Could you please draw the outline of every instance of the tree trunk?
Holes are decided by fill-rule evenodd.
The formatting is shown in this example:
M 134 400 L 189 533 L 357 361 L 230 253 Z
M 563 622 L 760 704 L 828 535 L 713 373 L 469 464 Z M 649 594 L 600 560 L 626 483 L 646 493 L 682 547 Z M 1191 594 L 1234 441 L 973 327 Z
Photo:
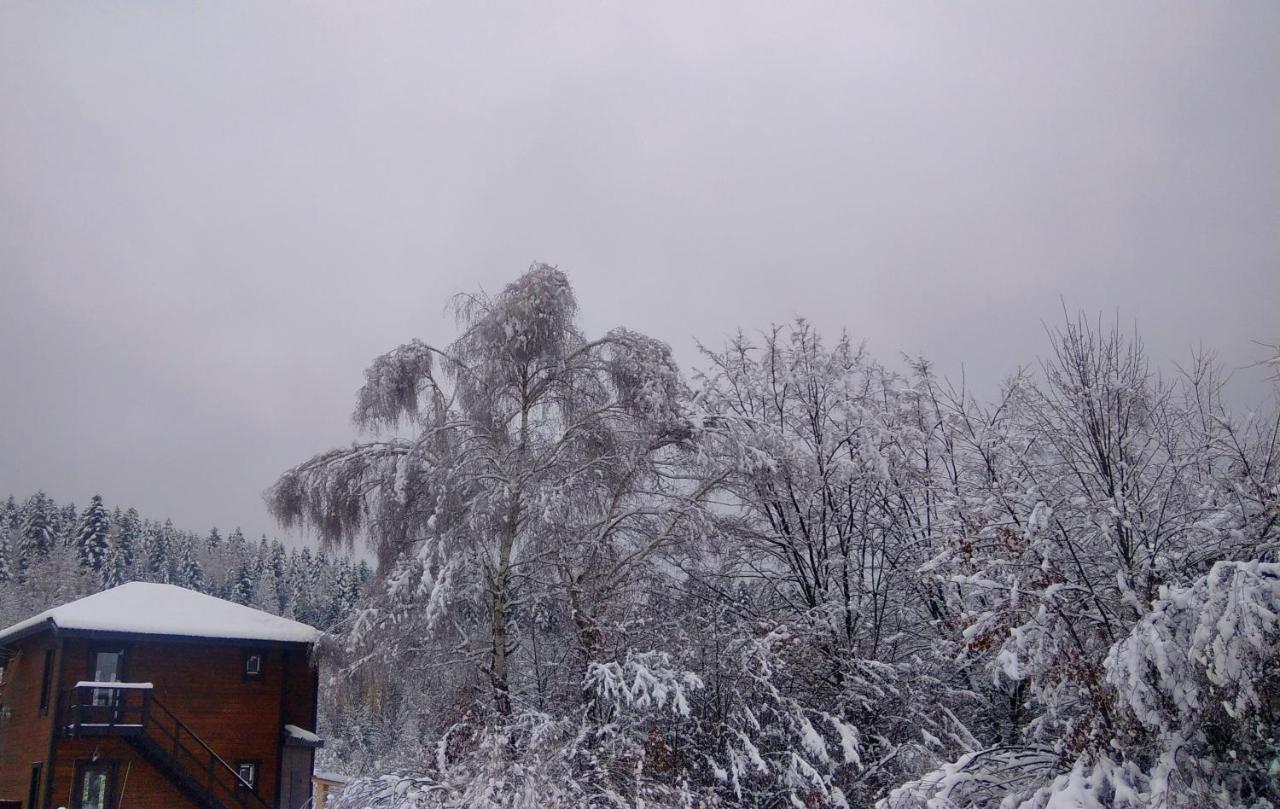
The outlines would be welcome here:
M 499 716 L 505 719 L 512 713 L 508 679 L 508 615 L 510 603 L 510 571 L 511 553 L 514 542 L 514 522 L 499 538 L 498 563 L 492 583 L 492 641 L 490 673 L 495 709 Z
M 493 602 L 493 618 L 491 668 L 491 679 L 495 709 L 499 716 L 505 718 L 511 716 L 511 706 L 507 673 L 507 628 L 504 614 L 507 606 L 504 583 L 495 582 L 495 590 Z

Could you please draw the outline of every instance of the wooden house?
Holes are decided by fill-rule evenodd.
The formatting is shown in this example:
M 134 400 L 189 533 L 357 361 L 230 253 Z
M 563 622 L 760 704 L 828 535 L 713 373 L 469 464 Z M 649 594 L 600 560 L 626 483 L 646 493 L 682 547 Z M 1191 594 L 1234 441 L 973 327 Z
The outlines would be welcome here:
M 315 734 L 319 677 L 311 653 L 320 632 L 304 624 L 171 585 L 132 582 L 50 610 L 0 632 L 0 809 L 301 809 L 311 802 L 314 749 L 323 744 Z

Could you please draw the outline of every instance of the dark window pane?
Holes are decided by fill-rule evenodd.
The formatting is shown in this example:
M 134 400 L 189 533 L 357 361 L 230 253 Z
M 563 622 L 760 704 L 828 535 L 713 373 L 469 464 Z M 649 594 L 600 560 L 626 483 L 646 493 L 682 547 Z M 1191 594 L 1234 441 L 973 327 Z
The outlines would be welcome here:
M 107 768 L 89 767 L 84 770 L 82 780 L 79 803 L 77 809 L 107 809 L 108 781 L 109 781 Z
M 93 658 L 93 666 L 92 679 L 97 682 L 120 682 L 123 669 L 123 651 L 119 650 L 96 651 Z M 106 706 L 112 704 L 116 692 L 96 688 L 93 694 L 93 705 L 98 706 Z
M 250 788 L 256 788 L 256 783 L 257 765 L 253 762 L 239 762 L 236 767 L 237 773 L 241 780 Z
M 39 797 L 40 783 L 42 772 L 42 764 L 37 763 L 32 765 L 31 769 L 30 780 L 27 803 L 27 809 L 35 809 Z
M 250 653 L 245 656 L 245 674 L 251 677 L 255 677 L 260 675 L 262 671 L 262 656 L 257 653 Z

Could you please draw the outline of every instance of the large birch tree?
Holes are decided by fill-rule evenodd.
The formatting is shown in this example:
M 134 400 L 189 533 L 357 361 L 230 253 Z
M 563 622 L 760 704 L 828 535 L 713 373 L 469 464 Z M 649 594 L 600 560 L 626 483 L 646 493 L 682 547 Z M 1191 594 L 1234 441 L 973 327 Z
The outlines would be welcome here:
M 520 644 L 518 615 L 532 615 L 534 602 L 543 597 L 568 608 L 583 658 L 598 653 L 602 602 L 618 591 L 627 574 L 676 538 L 692 509 L 655 504 L 673 496 L 688 504 L 708 487 L 685 487 L 670 460 L 692 433 L 682 410 L 685 391 L 667 345 L 623 328 L 590 340 L 576 326 L 577 303 L 566 275 L 551 266 L 536 265 L 496 296 L 468 295 L 454 299 L 461 333 L 443 349 L 414 340 L 374 360 L 358 398 L 353 420 L 372 440 L 318 455 L 283 474 L 267 496 L 282 523 L 314 525 L 327 545 L 349 544 L 361 536 L 376 554 L 384 577 L 383 595 L 358 623 L 353 637 L 383 655 L 444 638 L 452 661 L 458 654 L 475 662 L 489 684 L 494 712 L 503 717 L 512 715 L 512 656 Z

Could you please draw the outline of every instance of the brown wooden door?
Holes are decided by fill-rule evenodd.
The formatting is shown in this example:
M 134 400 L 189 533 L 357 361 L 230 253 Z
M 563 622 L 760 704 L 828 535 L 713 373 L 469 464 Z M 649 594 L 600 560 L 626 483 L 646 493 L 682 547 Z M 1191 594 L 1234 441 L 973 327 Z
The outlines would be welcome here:
M 312 796 L 312 763 L 313 751 L 307 748 L 297 747 L 284 747 L 282 756 L 281 805 L 280 809 L 309 809 Z

